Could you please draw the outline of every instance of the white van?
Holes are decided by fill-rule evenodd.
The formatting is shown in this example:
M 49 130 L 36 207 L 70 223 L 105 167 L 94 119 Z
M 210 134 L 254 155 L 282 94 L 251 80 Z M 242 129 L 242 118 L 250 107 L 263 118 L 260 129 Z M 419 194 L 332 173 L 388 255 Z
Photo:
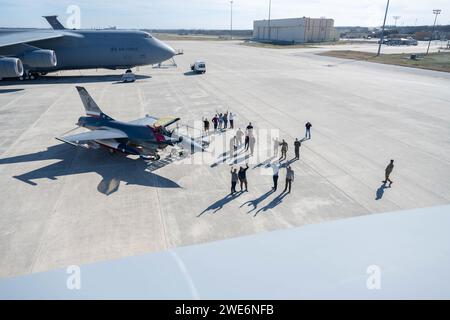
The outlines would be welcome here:
M 192 64 L 191 65 L 191 70 L 196 73 L 206 73 L 206 65 L 204 61 L 199 60 Z
M 125 83 L 135 82 L 136 80 L 135 74 L 130 70 L 127 70 L 123 75 L 121 80 L 124 84 Z

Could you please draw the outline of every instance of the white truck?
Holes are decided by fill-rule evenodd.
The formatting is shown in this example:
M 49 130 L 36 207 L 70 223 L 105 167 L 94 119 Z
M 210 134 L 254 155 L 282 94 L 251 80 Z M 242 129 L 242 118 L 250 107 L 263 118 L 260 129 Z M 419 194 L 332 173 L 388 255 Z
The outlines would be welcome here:
M 206 65 L 204 61 L 198 60 L 193 64 L 191 64 L 191 70 L 196 73 L 199 74 L 203 73 L 202 74 L 206 73 Z

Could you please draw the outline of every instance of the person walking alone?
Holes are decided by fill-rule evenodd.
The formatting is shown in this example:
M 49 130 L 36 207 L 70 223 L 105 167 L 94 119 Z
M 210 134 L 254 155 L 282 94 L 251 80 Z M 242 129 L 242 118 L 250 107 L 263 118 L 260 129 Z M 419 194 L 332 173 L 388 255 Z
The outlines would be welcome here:
M 390 176 L 394 168 L 394 160 L 391 160 L 389 165 L 387 167 L 385 171 L 385 181 L 383 181 L 384 184 L 388 184 L 386 183 L 389 182 L 389 186 L 390 188 L 393 182 L 390 178 Z

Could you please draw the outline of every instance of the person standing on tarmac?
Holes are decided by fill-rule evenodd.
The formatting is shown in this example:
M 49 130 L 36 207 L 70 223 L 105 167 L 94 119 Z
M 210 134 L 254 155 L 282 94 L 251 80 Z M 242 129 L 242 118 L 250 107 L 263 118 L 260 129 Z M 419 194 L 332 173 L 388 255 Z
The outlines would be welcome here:
M 248 183 L 246 173 L 249 168 L 249 166 L 247 162 L 246 167 L 247 168 L 241 167 L 240 168 L 238 175 L 240 183 L 240 187 L 242 193 L 243 190 L 243 186 L 245 185 L 245 191 L 248 192 Z
M 212 120 L 214 129 L 214 132 L 216 132 L 218 128 L 218 123 L 219 121 L 217 113 L 213 118 Z
M 287 142 L 283 139 L 281 143 L 280 142 L 281 150 L 281 155 L 282 153 L 280 160 L 286 160 L 287 158 L 288 146 Z
M 311 132 L 312 124 L 309 122 L 307 122 L 305 126 L 306 130 L 305 138 L 307 139 L 311 139 Z
M 237 193 L 236 192 L 236 187 L 238 180 L 238 176 L 237 169 L 233 169 L 232 167 L 231 172 L 231 194 Z
M 300 142 L 298 138 L 297 137 L 294 143 L 295 155 L 295 156 L 298 161 L 300 158 L 300 154 L 301 140 Z
M 243 143 L 242 140 L 244 136 L 244 132 L 243 132 L 240 127 L 236 133 L 237 143 L 238 148 L 239 147 L 241 147 Z
M 209 132 L 209 128 L 210 124 L 207 118 L 204 118 L 203 120 L 204 128 L 204 132 L 207 133 Z
M 288 193 L 291 193 L 292 182 L 294 181 L 294 170 L 292 170 L 291 166 L 288 166 L 286 169 L 286 183 L 284 191 L 285 193 L 288 189 L 289 190 Z
M 234 129 L 234 123 L 235 115 L 231 112 L 230 112 L 228 117 L 230 125 L 230 128 L 233 129 Z
M 273 185 L 274 183 L 273 190 L 276 191 L 277 191 L 278 183 L 279 176 L 280 164 L 279 162 L 275 162 L 271 165 L 273 172 Z

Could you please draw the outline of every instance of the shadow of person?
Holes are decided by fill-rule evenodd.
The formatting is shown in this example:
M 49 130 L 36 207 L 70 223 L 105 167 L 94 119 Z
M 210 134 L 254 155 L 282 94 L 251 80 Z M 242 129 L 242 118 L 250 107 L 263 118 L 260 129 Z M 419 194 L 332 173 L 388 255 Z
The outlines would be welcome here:
M 233 194 L 228 194 L 228 195 L 212 204 L 198 215 L 197 217 L 201 217 L 204 214 L 209 211 L 214 211 L 211 213 L 216 213 L 222 209 L 225 205 L 238 198 L 245 192 L 241 191 L 240 191 Z
M 281 164 L 280 168 L 286 168 L 292 164 L 300 160 L 296 158 L 294 158 L 290 160 L 282 163 Z
M 123 182 L 129 185 L 138 185 L 146 187 L 169 188 L 180 188 L 179 184 L 173 181 L 155 174 L 147 170 L 147 163 L 140 159 L 132 159 L 120 154 L 112 156 L 105 152 L 75 148 L 66 144 L 60 144 L 48 148 L 44 151 L 8 158 L 0 159 L 0 165 L 48 160 L 62 160 L 47 166 L 13 177 L 32 186 L 38 186 L 37 180 L 43 179 L 58 180 L 57 177 L 76 175 L 93 172 L 101 176 L 102 180 L 97 187 L 98 192 L 109 195 L 119 190 L 119 186 Z
M 289 193 L 285 192 L 283 192 L 275 198 L 268 204 L 262 208 L 257 211 L 254 216 L 255 218 L 259 213 L 264 212 L 273 209 L 278 206 L 282 203 L 284 199 Z
M 272 157 L 267 159 L 260 163 L 254 166 L 252 169 L 255 169 L 263 167 L 269 168 L 271 164 L 271 163 L 275 158 L 273 155 Z
M 254 208 L 249 211 L 246 213 L 250 213 L 257 209 L 259 204 L 261 203 L 276 191 L 272 189 L 259 197 L 259 198 L 249 201 L 248 201 L 240 206 L 240 208 L 244 207 L 246 204 L 249 208 L 251 206 Z
M 383 183 L 377 191 L 376 194 L 376 199 L 374 200 L 378 200 L 377 201 L 382 199 L 384 195 L 385 189 L 391 188 L 385 185 L 387 184 L 384 181 Z

